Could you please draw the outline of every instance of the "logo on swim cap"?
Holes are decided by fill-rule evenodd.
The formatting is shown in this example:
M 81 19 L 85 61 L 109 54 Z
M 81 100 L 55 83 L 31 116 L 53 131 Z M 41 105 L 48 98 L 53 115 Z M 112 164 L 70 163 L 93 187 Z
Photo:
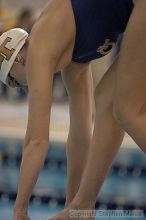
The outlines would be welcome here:
M 12 38 L 9 37 L 8 36 L 0 46 L 0 70 L 2 65 L 2 64 L 5 59 L 8 61 L 9 61 L 13 54 L 14 54 L 15 50 L 14 48 L 10 49 L 9 50 L 6 46 L 8 42 L 11 42 Z
M 25 43 L 27 38 L 28 38 L 28 33 L 24 30 L 19 28 L 15 28 L 3 33 L 0 37 L 0 80 L 7 85 L 8 85 L 7 81 L 7 77 L 10 71 L 17 56 L 17 55 Z

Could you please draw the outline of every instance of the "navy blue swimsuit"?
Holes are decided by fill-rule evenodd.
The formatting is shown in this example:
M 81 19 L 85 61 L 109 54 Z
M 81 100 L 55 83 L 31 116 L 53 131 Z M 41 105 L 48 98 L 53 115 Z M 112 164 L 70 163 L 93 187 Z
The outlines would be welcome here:
M 120 35 L 124 32 L 126 27 L 134 5 L 133 4 L 132 0 L 71 0 L 75 19 L 76 25 L 76 38 L 75 43 L 72 60 L 76 62 L 88 62 L 95 59 L 99 58 L 109 53 L 109 52 L 113 47 L 117 41 Z

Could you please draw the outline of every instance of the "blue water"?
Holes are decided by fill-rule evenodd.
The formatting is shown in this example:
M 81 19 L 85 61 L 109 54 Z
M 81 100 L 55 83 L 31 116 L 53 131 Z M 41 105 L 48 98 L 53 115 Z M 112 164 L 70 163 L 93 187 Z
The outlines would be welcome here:
M 112 197 L 117 198 L 121 197 L 125 200 L 133 200 L 138 199 L 139 201 L 141 200 L 145 200 L 146 202 L 146 178 L 145 176 L 140 178 L 138 177 L 130 177 L 129 175 L 125 176 L 118 176 L 114 174 L 109 174 L 105 182 L 101 191 L 100 196 Z M 61 194 L 65 194 L 67 177 L 65 171 L 59 169 L 55 170 L 50 168 L 44 168 L 41 172 L 40 176 L 38 180 L 34 191 L 36 195 L 37 194 L 46 195 L 46 193 L 51 194 L 56 193 Z M 19 171 L 19 167 L 17 166 L 13 166 L 9 167 L 8 165 L 2 165 L 4 166 L 0 166 L 0 189 L 6 192 L 12 192 L 12 191 L 16 192 L 17 188 L 18 179 Z
M 112 166 L 120 166 L 121 168 L 117 171 L 112 170 L 107 177 L 98 198 L 106 203 L 114 201 L 118 204 L 125 204 L 131 202 L 137 204 L 145 204 L 146 208 L 146 175 L 145 171 L 141 174 L 141 169 L 146 169 L 146 156 L 142 151 L 138 150 L 126 149 L 122 149 L 117 156 Z M 55 198 L 58 197 L 65 197 L 67 178 L 66 166 L 66 162 L 65 143 L 50 143 L 50 148 L 47 156 L 47 160 L 50 161 L 51 159 L 51 163 L 46 164 L 42 170 L 33 193 L 37 196 L 42 196 L 47 195 Z M 0 139 L 0 156 L 1 160 L 0 167 L 0 192 L 8 193 L 11 192 L 17 192 L 17 188 L 19 172 L 20 161 L 16 162 L 15 158 L 17 157 L 21 158 L 22 146 L 22 140 L 9 139 L 11 140 Z M 30 204 L 30 214 L 31 218 L 37 220 L 41 220 L 45 219 L 50 216 L 55 214 L 64 208 L 58 205 L 36 204 Z M 0 220 L 10 220 L 12 215 L 13 202 L 6 199 L 0 201 Z M 126 170 L 128 166 L 137 168 L 136 173 L 131 172 L 131 173 Z M 2 160 L 3 156 L 10 158 L 5 161 Z M 58 166 L 58 162 L 55 161 L 65 161 Z M 105 220 L 110 218 L 100 218 Z M 139 220 L 143 218 L 133 218 Z M 119 220 L 119 218 L 114 218 L 115 220 Z M 127 218 L 123 219 L 131 220 Z M 60 144 L 62 147 L 60 148 Z

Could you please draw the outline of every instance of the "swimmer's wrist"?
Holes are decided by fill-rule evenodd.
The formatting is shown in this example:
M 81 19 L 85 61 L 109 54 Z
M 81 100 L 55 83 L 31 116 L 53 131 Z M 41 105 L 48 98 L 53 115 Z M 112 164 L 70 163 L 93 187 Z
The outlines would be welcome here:
M 27 216 L 28 212 L 27 208 L 23 208 L 17 207 L 15 206 L 13 210 L 14 216 L 23 216 L 21 217 L 26 216 Z

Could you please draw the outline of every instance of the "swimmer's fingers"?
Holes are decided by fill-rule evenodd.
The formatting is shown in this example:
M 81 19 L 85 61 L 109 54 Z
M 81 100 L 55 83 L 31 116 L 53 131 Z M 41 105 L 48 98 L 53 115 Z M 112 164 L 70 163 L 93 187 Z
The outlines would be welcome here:
M 31 220 L 26 214 L 26 216 L 19 214 L 21 215 L 14 215 L 13 220 Z
M 13 220 L 31 220 L 27 213 L 27 210 L 19 209 L 14 209 L 13 214 Z

